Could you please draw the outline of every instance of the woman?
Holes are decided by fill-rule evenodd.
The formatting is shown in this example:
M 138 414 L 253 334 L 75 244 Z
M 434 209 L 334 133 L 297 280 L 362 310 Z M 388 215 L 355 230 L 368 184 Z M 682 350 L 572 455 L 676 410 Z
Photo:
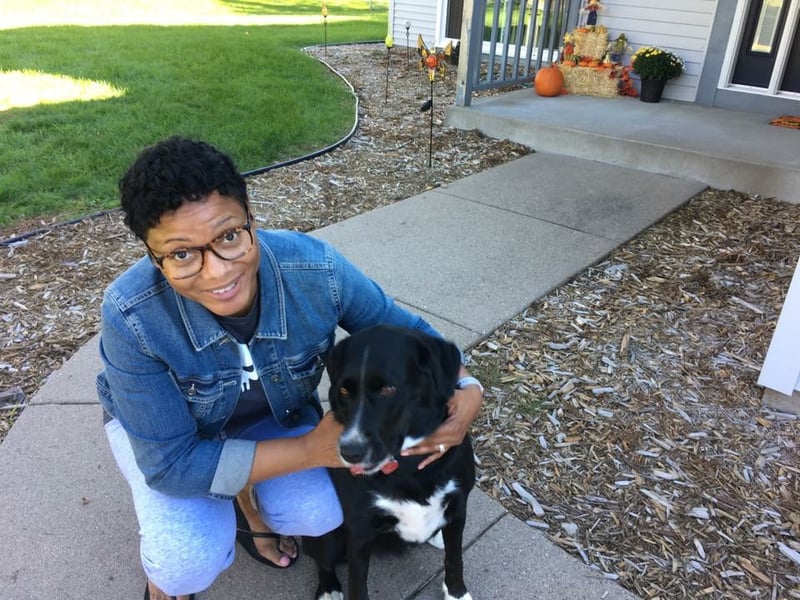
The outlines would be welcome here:
M 382 322 L 436 333 L 427 322 L 399 307 L 382 290 L 330 246 L 305 234 L 283 231 L 256 231 L 244 180 L 230 158 L 206 143 L 173 137 L 143 151 L 120 181 L 121 203 L 127 227 L 144 243 L 147 255 L 108 286 L 102 308 L 101 356 L 105 367 L 97 379 L 98 393 L 106 414 L 106 433 L 118 466 L 130 486 L 140 529 L 140 552 L 147 579 L 145 598 L 193 598 L 234 561 L 234 538 L 258 561 L 278 569 L 290 566 L 299 555 L 295 535 L 318 536 L 341 524 L 341 511 L 325 467 L 342 467 L 336 447 L 341 427 L 330 414 L 323 416 L 316 390 L 338 325 L 351 332 Z M 449 419 L 435 432 L 406 453 L 413 455 L 429 454 L 422 466 L 440 457 L 439 446 L 459 445 L 482 403 L 481 385 L 469 377 L 451 399 Z

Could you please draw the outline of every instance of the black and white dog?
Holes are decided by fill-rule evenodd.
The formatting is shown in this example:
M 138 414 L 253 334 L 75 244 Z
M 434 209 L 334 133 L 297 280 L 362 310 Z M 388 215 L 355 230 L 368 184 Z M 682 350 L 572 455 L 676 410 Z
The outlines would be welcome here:
M 444 600 L 472 600 L 463 581 L 462 541 L 468 495 L 474 484 L 475 473 L 472 446 L 469 437 L 422 470 L 416 469 L 423 457 L 400 457 L 401 449 L 415 444 L 434 431 L 447 417 L 447 401 L 455 390 L 460 364 L 460 352 L 454 344 L 414 330 L 377 326 L 352 335 L 337 344 L 329 357 L 327 368 L 331 384 L 329 399 L 333 414 L 345 427 L 339 442 L 340 457 L 351 468 L 330 470 L 344 513 L 344 524 L 336 530 L 320 538 L 304 538 L 304 551 L 317 562 L 319 580 L 315 600 L 338 600 L 344 598 L 334 567 L 346 557 L 349 567 L 347 599 L 368 600 L 367 584 L 371 548 L 389 541 L 425 542 L 441 532 L 445 551 Z

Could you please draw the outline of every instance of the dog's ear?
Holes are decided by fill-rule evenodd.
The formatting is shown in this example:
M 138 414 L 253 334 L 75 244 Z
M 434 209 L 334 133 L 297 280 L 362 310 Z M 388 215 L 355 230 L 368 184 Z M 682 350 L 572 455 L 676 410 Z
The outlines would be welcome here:
M 350 338 L 343 339 L 337 343 L 328 351 L 325 363 L 330 385 L 328 395 L 328 399 L 333 409 L 338 399 L 337 387 L 339 384 L 339 379 Z
M 421 334 L 418 338 L 417 344 L 418 350 L 417 355 L 419 369 L 429 373 L 433 381 L 437 397 L 447 399 L 451 397 L 455 390 L 461 363 L 461 353 L 455 344 L 446 340 L 437 337 Z

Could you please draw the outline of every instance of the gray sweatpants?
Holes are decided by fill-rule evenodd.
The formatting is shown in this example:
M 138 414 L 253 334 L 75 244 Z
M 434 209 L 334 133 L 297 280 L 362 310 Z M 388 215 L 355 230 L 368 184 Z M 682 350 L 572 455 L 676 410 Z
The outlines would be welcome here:
M 117 420 L 111 420 L 105 427 L 111 449 L 120 470 L 130 487 L 140 532 L 140 554 L 145 574 L 166 594 L 175 596 L 200 592 L 208 588 L 220 573 L 233 564 L 236 523 L 232 502 L 204 497 L 180 498 L 166 495 L 148 487 L 136 463 L 127 434 Z M 341 508 L 326 469 L 318 468 L 266 480 L 255 485 L 260 513 L 265 523 L 274 531 L 284 535 L 317 536 L 332 530 L 342 522 Z M 269 416 L 237 432 L 229 432 L 230 437 L 259 440 L 298 436 L 307 432 L 311 427 L 285 431 Z

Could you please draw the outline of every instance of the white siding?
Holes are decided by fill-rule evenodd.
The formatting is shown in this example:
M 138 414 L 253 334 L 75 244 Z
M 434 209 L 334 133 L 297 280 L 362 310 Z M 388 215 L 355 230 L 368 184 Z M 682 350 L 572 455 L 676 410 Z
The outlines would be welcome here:
M 634 51 L 643 46 L 656 46 L 671 50 L 683 58 L 687 69 L 680 78 L 671 80 L 665 89 L 664 97 L 677 100 L 694 101 L 707 48 L 716 7 L 717 0 L 616 0 L 601 0 L 605 9 L 599 13 L 598 23 L 608 26 L 610 39 L 616 38 L 619 33 L 625 33 Z
M 795 390 L 800 389 L 800 338 L 797 334 L 800 329 L 800 262 L 798 262 L 792 279 L 758 380 L 758 384 L 786 395 L 791 396 Z
M 406 32 L 405 25 L 406 21 L 410 22 L 409 35 L 409 45 L 416 48 L 417 35 L 421 34 L 429 48 L 437 43 L 436 29 L 437 25 L 437 0 L 396 0 L 390 3 L 390 18 L 392 25 L 392 33 L 395 45 L 406 47 Z M 391 14 L 393 8 L 394 14 Z

